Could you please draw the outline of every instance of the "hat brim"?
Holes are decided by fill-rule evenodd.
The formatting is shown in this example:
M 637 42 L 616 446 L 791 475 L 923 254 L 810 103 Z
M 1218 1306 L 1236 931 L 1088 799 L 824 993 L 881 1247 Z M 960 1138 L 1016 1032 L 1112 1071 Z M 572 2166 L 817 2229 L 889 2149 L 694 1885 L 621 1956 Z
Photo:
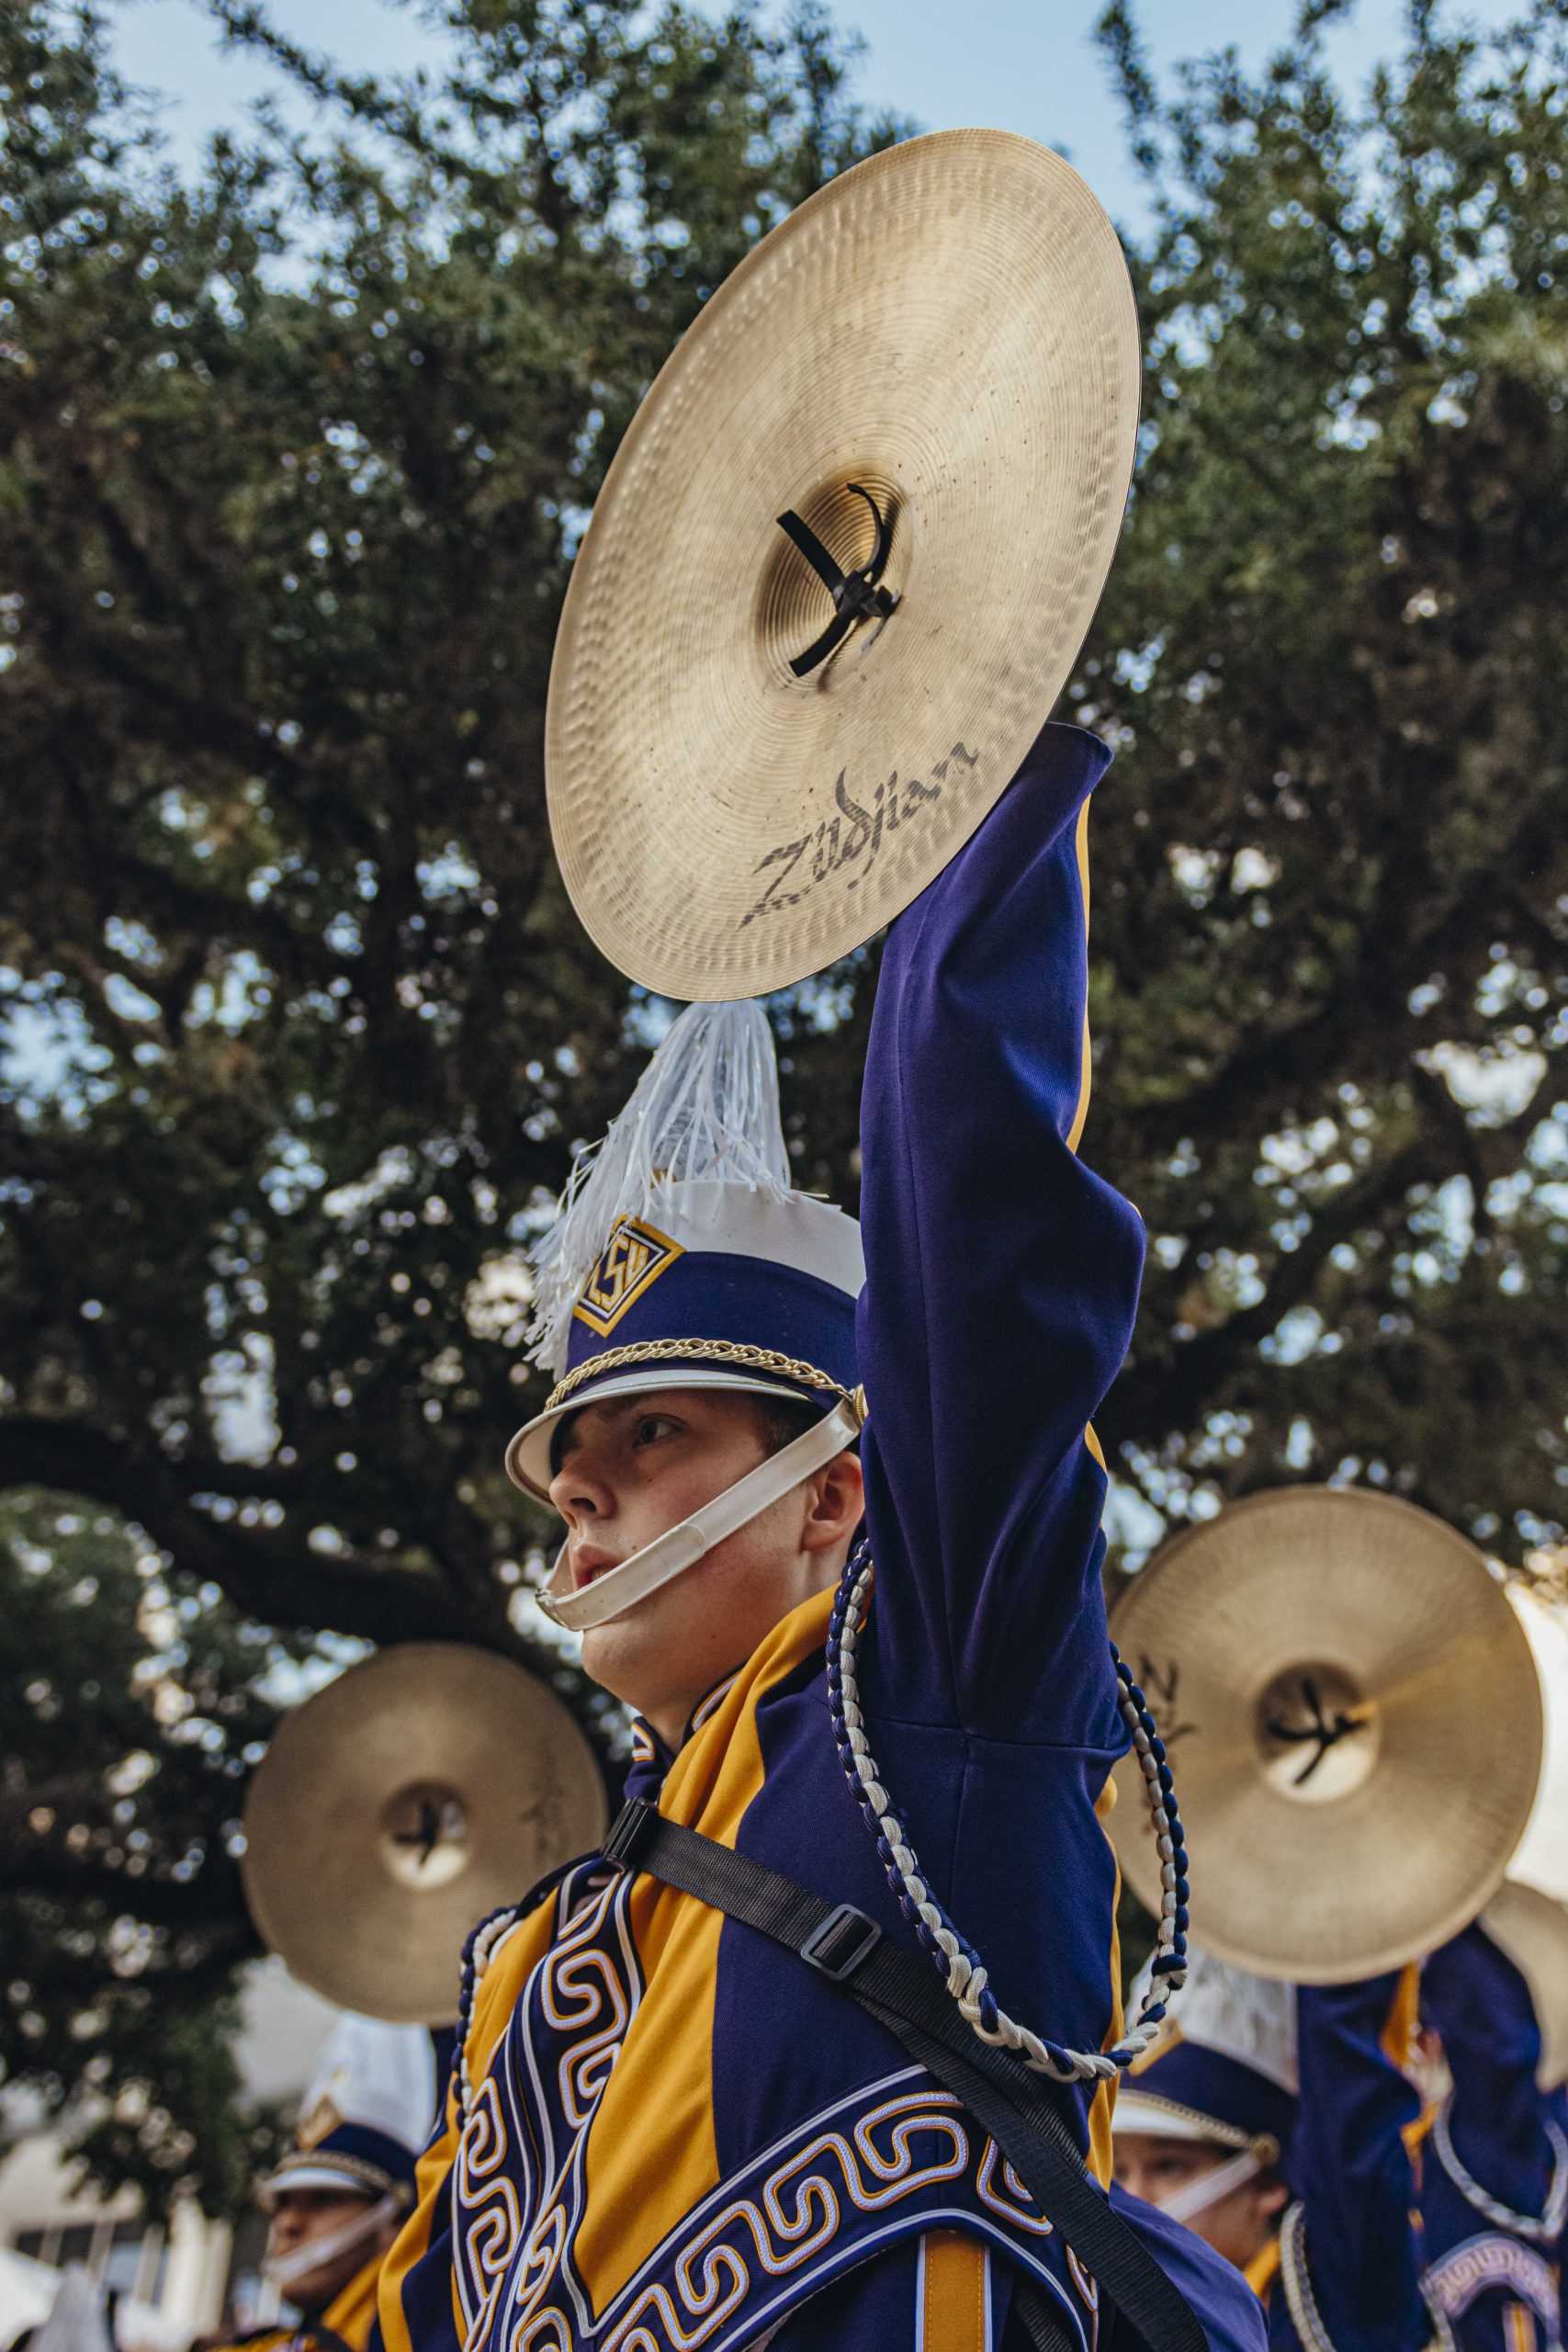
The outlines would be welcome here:
M 598 1382 L 588 1381 L 562 1404 L 536 1417 L 511 1439 L 504 1458 L 507 1476 L 522 1490 L 547 1503 L 552 1476 L 551 1443 L 557 1426 L 589 1405 L 628 1395 L 681 1389 L 717 1390 L 776 1397 L 795 1405 L 819 1405 L 824 1412 L 830 1408 L 833 1397 L 820 1394 L 814 1396 L 788 1385 L 675 1362 L 644 1365 Z
M 261 2198 L 268 2206 L 281 2194 L 304 2189 L 319 2189 L 359 2195 L 370 2203 L 389 2192 L 394 2184 L 389 2177 L 384 2186 L 378 2186 L 359 2174 L 333 2166 L 325 2159 L 283 2165 L 262 2184 Z
M 1166 2102 L 1129 2088 L 1118 2091 L 1113 2118 L 1113 2132 L 1187 2143 L 1232 2153 L 1250 2145 L 1252 2135 L 1240 2129 L 1204 2116 L 1197 2110 Z

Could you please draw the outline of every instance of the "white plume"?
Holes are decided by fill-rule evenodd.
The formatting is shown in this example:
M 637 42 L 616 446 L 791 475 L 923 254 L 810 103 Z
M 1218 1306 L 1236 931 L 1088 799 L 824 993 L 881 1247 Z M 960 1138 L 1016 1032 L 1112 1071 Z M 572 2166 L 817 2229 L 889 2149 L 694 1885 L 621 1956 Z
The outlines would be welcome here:
M 672 1024 L 603 1141 L 581 1153 L 561 1198 L 556 1220 L 534 1250 L 535 1311 L 528 1333 L 528 1356 L 558 1375 L 564 1370 L 571 1309 L 619 1217 L 654 1216 L 663 1188 L 701 1180 L 742 1185 L 781 1202 L 791 1196 L 789 1163 L 782 1129 L 774 1049 L 766 1017 L 755 1000 L 687 1006 Z
M 1293 2095 L 1298 2089 L 1295 1988 L 1288 1984 L 1258 1978 L 1190 1946 L 1189 1973 L 1176 2018 L 1181 2040 L 1190 2045 L 1208 2049 L 1246 2065 Z M 1152 1962 L 1141 1972 L 1129 1997 L 1129 2009 L 1135 2011 L 1152 1977 Z M 1136 2081 L 1129 2079 L 1129 2090 L 1138 2088 Z

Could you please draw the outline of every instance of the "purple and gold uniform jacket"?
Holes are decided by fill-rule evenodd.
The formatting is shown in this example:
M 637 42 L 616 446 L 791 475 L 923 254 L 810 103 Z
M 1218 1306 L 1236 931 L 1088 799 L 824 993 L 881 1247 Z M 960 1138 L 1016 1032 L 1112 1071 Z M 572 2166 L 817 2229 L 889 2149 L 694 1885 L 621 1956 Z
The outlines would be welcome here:
M 1086 1105 L 1086 803 L 1109 758 L 1093 737 L 1052 725 L 976 835 L 889 933 L 868 1046 L 862 1122 L 866 1279 L 857 1336 L 871 1418 L 862 1446 L 876 1585 L 858 1678 L 871 1746 L 928 1874 L 985 1959 L 1004 2007 L 1076 2046 L 1100 2047 L 1119 2027 L 1114 1861 L 1100 1821 L 1122 1736 L 1100 1585 L 1105 1474 L 1088 1423 L 1123 1359 L 1137 1300 L 1143 1238 L 1135 1212 L 1076 1157 Z M 769 2343 L 775 2352 L 986 2352 L 1004 2342 L 1016 2279 L 1030 2275 L 1084 2352 L 1097 2343 L 1097 2293 L 985 2136 L 892 2037 L 797 1958 L 711 1908 L 590 1855 L 480 1936 L 459 2073 L 468 2086 L 421 2164 L 419 2204 L 386 2269 L 381 2314 L 389 2352 L 716 2352 Z M 836 1752 L 824 1672 L 829 1594 L 798 1606 L 701 1708 L 673 1758 L 642 1729 L 632 1785 L 664 1813 L 908 1937 Z M 1124 2200 L 1205 2321 L 1214 2352 L 1263 2343 L 1257 2306 L 1236 2275 L 1184 2232 Z M 1064 2114 L 1102 2179 L 1109 2176 L 1109 2097 L 1062 2095 Z
M 1464 2352 L 1561 2352 L 1560 2245 L 1506 2227 L 1477 2207 L 1463 2176 L 1498 2204 L 1525 2218 L 1546 2215 L 1557 2165 L 1548 2121 L 1552 2104 L 1536 2085 L 1541 2041 L 1526 1981 L 1478 1925 L 1471 1927 L 1427 1962 L 1422 1984 L 1422 2016 L 1440 2033 L 1453 2087 L 1446 2113 L 1422 2143 L 1418 2196 L 1425 2233 L 1425 2293 Z

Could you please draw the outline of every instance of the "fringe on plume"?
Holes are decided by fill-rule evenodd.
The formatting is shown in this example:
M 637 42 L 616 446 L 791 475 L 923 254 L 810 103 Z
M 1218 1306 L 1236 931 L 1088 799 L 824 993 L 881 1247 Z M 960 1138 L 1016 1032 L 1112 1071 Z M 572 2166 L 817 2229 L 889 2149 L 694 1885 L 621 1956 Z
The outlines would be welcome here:
M 601 1142 L 580 1154 L 561 1197 L 556 1219 L 531 1253 L 536 1299 L 526 1348 L 530 1358 L 557 1375 L 564 1369 L 571 1309 L 615 1222 L 624 1216 L 655 1216 L 663 1187 L 705 1179 L 742 1185 L 781 1202 L 791 1195 L 789 1163 L 782 1128 L 776 1064 L 771 1031 L 759 1003 L 745 1001 L 687 1006 L 653 1054 L 628 1102 Z

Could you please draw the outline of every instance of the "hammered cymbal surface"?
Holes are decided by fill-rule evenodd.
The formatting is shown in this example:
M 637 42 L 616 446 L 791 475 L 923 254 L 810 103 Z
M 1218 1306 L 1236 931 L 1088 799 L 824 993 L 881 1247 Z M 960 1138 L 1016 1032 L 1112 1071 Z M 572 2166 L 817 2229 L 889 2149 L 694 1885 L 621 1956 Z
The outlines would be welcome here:
M 1012 133 L 963 130 L 915 140 L 868 159 L 821 189 L 760 243 L 708 302 L 653 384 L 613 461 L 574 567 L 552 666 L 547 734 L 548 807 L 558 863 L 577 911 L 604 955 L 646 987 L 686 1000 L 755 996 L 821 969 L 882 928 L 947 864 L 1013 776 L 1068 676 L 1092 616 L 1120 532 L 1134 453 L 1139 383 L 1137 322 L 1124 259 L 1109 220 L 1081 179 L 1055 153 Z M 894 527 L 886 581 L 900 601 L 879 632 L 862 623 L 821 670 L 797 680 L 788 667 L 834 616 L 830 595 L 775 519 L 795 508 L 843 566 L 869 560 L 876 525 L 850 483 L 868 488 Z
M 1113 1614 L 1113 1636 L 1149 1700 L 1168 1746 L 1190 1857 L 1190 1933 L 1200 1946 L 1255 1973 L 1304 1983 L 1343 1983 L 1394 1967 L 1441 1944 L 1475 1917 L 1497 1888 L 1529 1816 L 1542 1757 L 1542 1704 L 1530 1649 L 1500 1582 L 1478 1551 L 1442 1521 L 1393 1497 L 1305 1485 L 1254 1495 L 1175 1538 L 1128 1586 Z M 1157 1907 L 1160 1875 L 1138 1774 L 1127 1758 L 1117 1769 L 1116 1841 L 1122 1868 L 1141 1902 Z
M 592 1748 L 567 1707 L 532 1674 L 497 1655 L 466 1645 L 421 1644 L 390 1648 L 355 1667 L 283 1717 L 253 1779 L 245 1805 L 243 1881 L 257 1931 L 299 1981 L 345 2008 L 396 2022 L 450 2023 L 457 2015 L 462 1947 L 471 1928 L 490 1912 L 519 1900 L 547 1870 L 597 1845 L 606 1821 L 603 1784 Z

